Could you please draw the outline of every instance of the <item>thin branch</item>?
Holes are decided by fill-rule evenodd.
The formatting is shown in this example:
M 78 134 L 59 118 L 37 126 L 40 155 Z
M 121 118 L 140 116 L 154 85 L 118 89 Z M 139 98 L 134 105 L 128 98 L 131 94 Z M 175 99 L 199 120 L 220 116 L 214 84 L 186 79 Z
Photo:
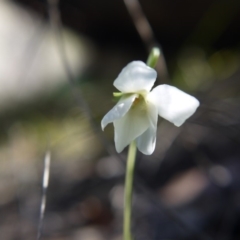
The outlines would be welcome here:
M 140 36 L 148 51 L 149 52 L 150 52 L 152 48 L 159 45 L 156 40 L 152 29 L 141 7 L 140 3 L 136 0 L 124 0 L 124 2 L 129 13 L 138 32 Z
M 146 16 L 143 11 L 141 6 L 138 0 L 123 0 L 128 11 L 131 17 L 137 31 L 140 37 L 146 48 L 149 54 L 153 47 L 157 47 L 161 50 L 160 51 L 161 54 L 157 64 L 156 68 L 158 71 L 161 82 L 167 82 L 169 78 L 168 70 L 166 64 L 161 45 L 157 41 L 151 26 Z

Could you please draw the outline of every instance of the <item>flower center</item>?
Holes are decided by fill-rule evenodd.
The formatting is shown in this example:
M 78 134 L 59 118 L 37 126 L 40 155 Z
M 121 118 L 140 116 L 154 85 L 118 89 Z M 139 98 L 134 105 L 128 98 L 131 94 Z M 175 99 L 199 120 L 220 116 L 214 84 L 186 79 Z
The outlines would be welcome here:
M 140 97 L 136 97 L 132 105 L 132 106 L 136 106 L 141 100 Z
M 136 111 L 140 113 L 141 112 L 143 114 L 145 114 L 146 110 L 146 105 L 145 100 L 143 96 L 139 94 L 135 99 L 132 104 L 131 108 L 132 109 L 130 110 L 135 112 Z

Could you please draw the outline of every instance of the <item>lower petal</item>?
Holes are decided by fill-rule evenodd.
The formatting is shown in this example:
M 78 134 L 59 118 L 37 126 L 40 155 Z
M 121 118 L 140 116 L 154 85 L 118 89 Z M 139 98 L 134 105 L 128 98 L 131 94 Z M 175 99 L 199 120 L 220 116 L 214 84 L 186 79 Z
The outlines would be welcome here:
M 115 144 L 117 152 L 120 152 L 128 145 L 134 140 L 138 137 L 149 128 L 150 124 L 147 113 L 147 108 L 142 106 L 138 106 L 136 107 L 132 107 L 127 113 L 124 117 L 113 122 L 114 126 L 114 136 Z
M 137 146 L 139 151 L 146 155 L 148 155 L 152 154 L 155 149 L 156 141 L 156 132 L 157 128 L 152 126 L 148 128 L 142 135 L 137 138 Z
M 148 155 L 152 154 L 155 149 L 156 141 L 157 122 L 158 118 L 158 110 L 156 106 L 150 102 L 147 102 L 148 110 L 148 117 L 151 124 L 150 125 L 148 129 L 141 135 L 137 138 L 137 146 L 139 150 L 140 151 L 144 154 Z

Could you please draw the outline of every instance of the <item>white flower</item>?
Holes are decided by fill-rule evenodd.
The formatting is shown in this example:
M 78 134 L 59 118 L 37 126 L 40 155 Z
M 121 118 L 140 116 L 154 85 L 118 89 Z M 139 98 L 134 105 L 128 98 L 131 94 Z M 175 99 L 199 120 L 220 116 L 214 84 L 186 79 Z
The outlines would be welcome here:
M 151 155 L 155 148 L 158 114 L 175 125 L 178 126 L 182 125 L 196 110 L 199 105 L 199 101 L 195 98 L 174 87 L 167 85 L 160 85 L 156 87 L 150 92 L 150 91 L 153 86 L 157 76 L 156 71 L 140 61 L 133 61 L 124 68 L 114 82 L 114 86 L 122 93 L 118 93 L 121 97 L 119 101 L 104 117 L 101 122 L 102 130 L 110 123 L 113 122 L 114 128 L 114 139 L 117 152 L 120 152 L 135 139 L 139 150 L 146 155 Z

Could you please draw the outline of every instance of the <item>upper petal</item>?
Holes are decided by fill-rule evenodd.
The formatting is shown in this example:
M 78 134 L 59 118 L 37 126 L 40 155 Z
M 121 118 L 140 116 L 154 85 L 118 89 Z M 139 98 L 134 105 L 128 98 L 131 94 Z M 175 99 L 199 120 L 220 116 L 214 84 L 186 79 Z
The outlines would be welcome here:
M 151 68 L 141 61 L 134 61 L 130 63 L 124 68 L 122 70 L 115 81 L 114 82 L 114 86 L 120 91 L 126 93 L 137 92 L 143 90 L 145 90 L 149 92 L 153 86 L 157 76 L 157 72 L 152 68 Z
M 115 106 L 104 116 L 101 122 L 101 126 L 103 130 L 106 126 L 106 125 L 124 116 L 129 110 L 137 95 L 138 94 L 134 94 L 127 96 L 123 96 Z
M 140 151 L 144 154 L 148 155 L 152 154 L 155 149 L 156 141 L 157 122 L 158 116 L 158 110 L 156 106 L 154 104 L 148 103 L 148 112 L 149 112 L 148 116 L 151 124 L 147 130 L 141 135 L 137 138 L 137 146 L 139 150 Z
M 173 123 L 174 125 L 179 126 L 183 124 L 187 118 L 188 118 L 195 112 L 199 105 L 199 101 L 194 97 L 180 90 L 175 87 L 167 85 L 160 85 L 153 89 L 151 93 L 148 96 L 150 101 L 151 101 L 157 106 L 159 115 L 169 121 Z
M 144 106 L 141 104 L 137 104 L 137 106 L 132 107 L 127 113 L 125 116 L 113 122 L 114 126 L 114 136 L 115 144 L 117 152 L 121 152 L 123 149 L 144 132 L 146 131 L 146 130 L 151 124 L 148 117 L 146 105 Z

